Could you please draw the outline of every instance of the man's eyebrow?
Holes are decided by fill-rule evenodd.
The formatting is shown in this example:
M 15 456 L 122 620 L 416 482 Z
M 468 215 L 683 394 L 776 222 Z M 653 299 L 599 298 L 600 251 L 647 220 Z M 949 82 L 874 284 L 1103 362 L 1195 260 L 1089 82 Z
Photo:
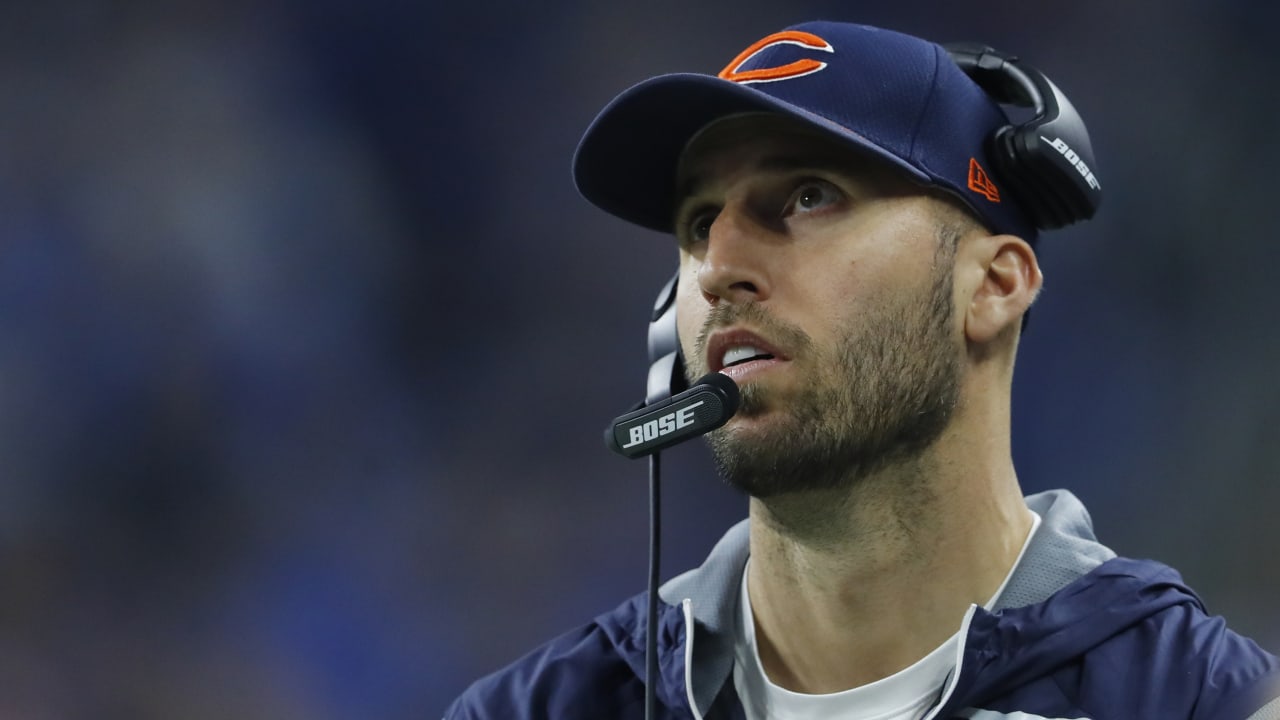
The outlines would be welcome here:
M 821 155 L 790 155 L 766 156 L 753 165 L 752 170 L 757 172 L 782 173 L 805 169 L 810 170 L 849 173 L 851 165 L 843 158 L 835 158 L 825 154 Z M 691 196 L 700 192 L 707 182 L 705 174 L 691 174 L 678 181 L 675 198 L 678 205 Z

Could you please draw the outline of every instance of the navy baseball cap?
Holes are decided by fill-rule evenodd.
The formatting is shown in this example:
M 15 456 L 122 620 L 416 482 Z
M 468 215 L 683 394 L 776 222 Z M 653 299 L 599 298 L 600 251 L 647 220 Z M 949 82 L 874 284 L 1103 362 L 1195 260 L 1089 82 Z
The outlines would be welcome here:
M 572 165 L 576 184 L 583 197 L 607 212 L 641 226 L 671 233 L 676 205 L 676 166 L 685 145 L 707 124 L 730 115 L 764 111 L 791 116 L 890 163 L 920 183 L 944 189 L 961 199 L 992 230 L 1034 241 L 1038 232 L 1033 222 L 989 170 L 993 168 L 988 139 L 1009 120 L 1000 106 L 956 65 L 942 46 L 910 35 L 857 24 L 818 21 L 796 25 L 752 43 L 716 75 L 685 73 L 662 75 L 637 84 L 614 98 L 593 121 L 579 143 Z

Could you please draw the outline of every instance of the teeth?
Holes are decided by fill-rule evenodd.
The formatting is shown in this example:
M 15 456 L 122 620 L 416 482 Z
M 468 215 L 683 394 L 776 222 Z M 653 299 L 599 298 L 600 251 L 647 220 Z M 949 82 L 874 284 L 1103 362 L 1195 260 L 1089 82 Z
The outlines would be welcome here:
M 752 346 L 745 345 L 729 347 L 723 357 L 723 366 L 728 366 L 760 356 L 768 356 L 766 353 Z

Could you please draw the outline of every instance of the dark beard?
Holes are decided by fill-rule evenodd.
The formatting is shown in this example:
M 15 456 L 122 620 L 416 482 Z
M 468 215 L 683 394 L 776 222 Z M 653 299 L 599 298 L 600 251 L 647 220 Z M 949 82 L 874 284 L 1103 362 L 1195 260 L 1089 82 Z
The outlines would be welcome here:
M 740 433 L 729 427 L 712 432 L 707 438 L 721 475 L 730 485 L 760 499 L 789 493 L 842 489 L 887 466 L 915 456 L 935 442 L 949 423 L 958 401 L 960 372 L 959 351 L 949 338 L 953 306 L 950 252 L 940 251 L 929 291 L 895 307 L 861 318 L 855 326 L 849 327 L 830 361 L 815 355 L 813 342 L 799 329 L 780 325 L 756 305 L 720 306 L 709 316 L 704 332 L 737 319 L 748 319 L 818 370 L 810 383 L 782 409 L 772 402 L 777 418 L 764 432 Z M 757 415 L 772 403 L 767 388 L 748 384 L 742 388 L 741 416 Z

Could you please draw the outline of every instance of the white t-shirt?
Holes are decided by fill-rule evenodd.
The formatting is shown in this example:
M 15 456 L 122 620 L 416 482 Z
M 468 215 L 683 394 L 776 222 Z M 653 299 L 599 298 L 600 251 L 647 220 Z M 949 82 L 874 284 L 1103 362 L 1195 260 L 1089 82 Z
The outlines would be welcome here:
M 816 695 L 792 692 L 773 684 L 764 672 L 759 657 L 745 570 L 740 590 L 741 596 L 733 675 L 735 687 L 744 707 L 747 720 L 919 720 L 938 698 L 949 674 L 955 668 L 957 649 L 960 640 L 958 631 L 919 661 L 893 675 L 872 683 L 836 693 Z M 1033 525 L 1018 556 L 1001 585 L 984 607 L 990 608 L 1002 592 L 1022 558 L 1041 520 L 1033 511 Z

